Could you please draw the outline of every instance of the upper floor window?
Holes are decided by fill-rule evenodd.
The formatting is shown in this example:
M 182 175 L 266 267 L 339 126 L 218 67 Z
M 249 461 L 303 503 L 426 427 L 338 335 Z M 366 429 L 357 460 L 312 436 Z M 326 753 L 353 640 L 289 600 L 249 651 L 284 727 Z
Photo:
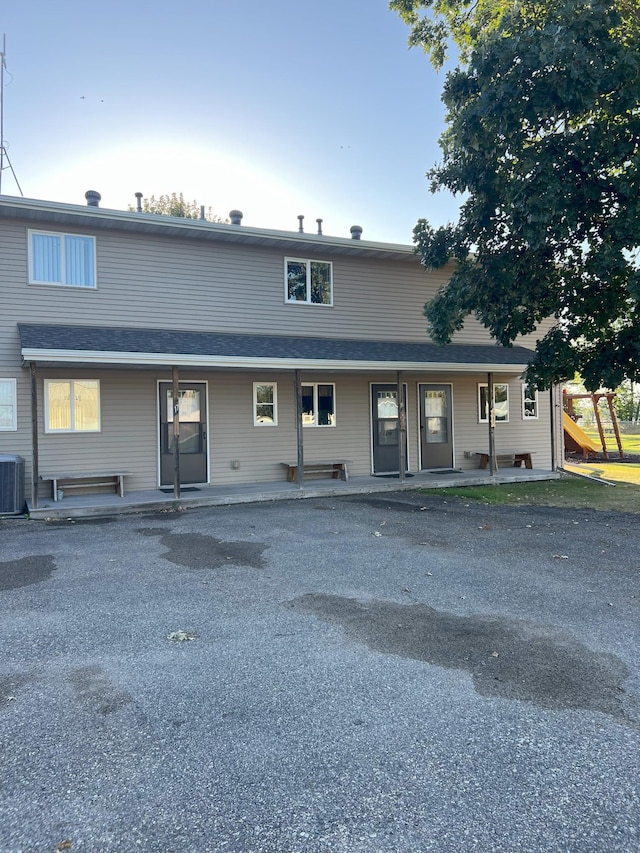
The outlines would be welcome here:
M 78 287 L 96 288 L 95 249 L 95 238 L 90 236 L 34 231 L 29 231 L 29 283 L 50 284 Z
M 277 419 L 277 383 L 253 383 L 254 407 L 254 425 L 259 426 L 276 426 L 278 422 Z
M 335 386 L 331 384 L 302 384 L 302 420 L 303 426 L 335 426 L 336 422 L 335 413 Z
M 16 388 L 17 384 L 16 379 L 7 378 L 9 379 L 0 378 L 0 431 L 13 431 L 17 430 L 17 392 Z
M 296 303 L 332 305 L 332 263 L 323 261 L 292 259 L 285 259 L 285 297 L 287 301 Z
M 532 419 L 538 419 L 538 390 L 534 385 L 523 383 L 522 386 L 522 417 L 527 420 Z
M 493 383 L 493 405 L 495 412 L 495 418 L 496 422 L 509 422 L 509 387 L 507 383 Z M 479 407 L 478 416 L 479 422 L 489 422 L 489 396 L 487 384 L 478 384 L 478 403 Z
M 82 379 L 84 380 L 45 380 L 45 432 L 100 432 L 100 380 Z

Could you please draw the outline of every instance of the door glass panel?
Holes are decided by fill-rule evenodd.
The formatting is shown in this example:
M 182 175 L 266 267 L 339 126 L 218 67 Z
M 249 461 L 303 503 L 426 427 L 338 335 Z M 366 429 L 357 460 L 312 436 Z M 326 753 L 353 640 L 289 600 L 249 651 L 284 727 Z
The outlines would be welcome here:
M 389 420 L 380 419 L 377 423 L 378 429 L 378 443 L 381 445 L 398 445 L 398 432 L 397 419 Z
M 445 390 L 431 390 L 425 392 L 424 402 L 425 410 L 426 434 L 426 442 L 430 444 L 446 443 L 448 439 L 447 406 L 447 395 Z
M 431 417 L 433 418 L 427 418 L 426 423 L 427 428 L 426 437 L 426 442 L 430 444 L 441 443 L 447 443 L 447 422 L 445 418 Z
M 427 391 L 425 394 L 425 417 L 446 417 L 446 392 L 442 391 Z
M 200 423 L 186 422 L 181 422 L 180 431 L 180 454 L 193 454 L 202 452 L 202 431 Z M 172 422 L 167 425 L 168 445 L 169 450 L 173 448 L 173 441 L 174 435 Z
M 201 421 L 200 406 L 200 391 L 195 389 L 186 389 L 179 392 L 179 419 L 180 423 L 196 422 L 197 423 Z M 167 390 L 167 421 L 173 423 L 173 390 Z
M 377 412 L 378 418 L 398 418 L 397 391 L 378 391 L 377 396 Z

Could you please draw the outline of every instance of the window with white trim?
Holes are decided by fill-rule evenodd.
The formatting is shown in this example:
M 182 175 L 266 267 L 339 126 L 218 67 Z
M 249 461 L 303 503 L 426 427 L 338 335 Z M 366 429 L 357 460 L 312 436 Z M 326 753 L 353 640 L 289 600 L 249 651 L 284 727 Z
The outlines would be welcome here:
M 254 426 L 277 426 L 277 383 L 263 383 L 253 382 L 253 400 L 254 422 Z
M 496 422 L 509 422 L 509 387 L 507 383 L 493 383 L 493 401 Z M 486 424 L 489 420 L 489 399 L 488 384 L 478 384 L 478 421 Z
M 285 300 L 290 303 L 332 305 L 332 263 L 324 261 L 285 258 Z
M 304 427 L 332 427 L 336 425 L 335 408 L 335 386 L 331 384 L 313 383 L 314 384 L 302 383 L 302 423 Z
M 17 430 L 17 380 L 10 378 L 0 378 L 0 431 L 13 431 Z
M 101 427 L 100 422 L 100 381 L 88 379 L 76 380 L 52 380 L 45 380 L 44 386 L 45 394 L 45 432 L 99 432 Z
M 95 237 L 89 236 L 29 230 L 28 234 L 29 244 L 29 283 L 67 286 L 85 288 L 96 288 L 96 266 Z
M 538 390 L 534 385 L 527 383 L 522 383 L 522 418 L 525 420 L 538 419 Z

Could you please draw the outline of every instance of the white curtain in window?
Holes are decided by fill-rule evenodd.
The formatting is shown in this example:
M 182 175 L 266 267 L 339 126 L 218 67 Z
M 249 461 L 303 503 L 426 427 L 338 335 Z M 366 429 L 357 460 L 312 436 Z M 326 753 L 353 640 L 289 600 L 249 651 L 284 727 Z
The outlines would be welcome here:
M 38 234 L 32 234 L 32 241 L 33 280 L 37 281 L 56 282 L 61 282 L 61 251 L 60 238 L 54 235 Z
M 93 242 L 91 238 L 65 235 L 65 264 L 66 270 L 65 283 L 70 285 L 90 287 L 94 286 Z

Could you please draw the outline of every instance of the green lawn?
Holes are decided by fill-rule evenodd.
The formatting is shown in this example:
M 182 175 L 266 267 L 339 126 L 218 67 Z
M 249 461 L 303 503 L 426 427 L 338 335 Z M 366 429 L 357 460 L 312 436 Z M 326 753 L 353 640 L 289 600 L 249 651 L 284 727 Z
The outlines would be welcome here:
M 640 514 L 640 485 L 618 480 L 614 486 L 608 486 L 598 480 L 568 475 L 564 475 L 558 480 L 496 485 L 482 485 L 458 488 L 419 490 L 426 494 L 436 494 L 445 498 L 451 496 L 490 504 L 535 505 L 597 509 L 630 512 Z M 634 473 L 640 484 L 640 466 L 624 464 L 616 467 L 620 469 L 637 469 Z
M 627 434 L 621 433 L 621 438 L 624 454 L 640 455 L 640 434 Z M 617 456 L 618 452 L 617 444 L 615 437 L 612 433 L 607 433 L 606 436 L 607 449 L 611 455 Z M 596 428 L 588 428 L 583 431 L 600 447 L 600 439 L 599 434 Z

